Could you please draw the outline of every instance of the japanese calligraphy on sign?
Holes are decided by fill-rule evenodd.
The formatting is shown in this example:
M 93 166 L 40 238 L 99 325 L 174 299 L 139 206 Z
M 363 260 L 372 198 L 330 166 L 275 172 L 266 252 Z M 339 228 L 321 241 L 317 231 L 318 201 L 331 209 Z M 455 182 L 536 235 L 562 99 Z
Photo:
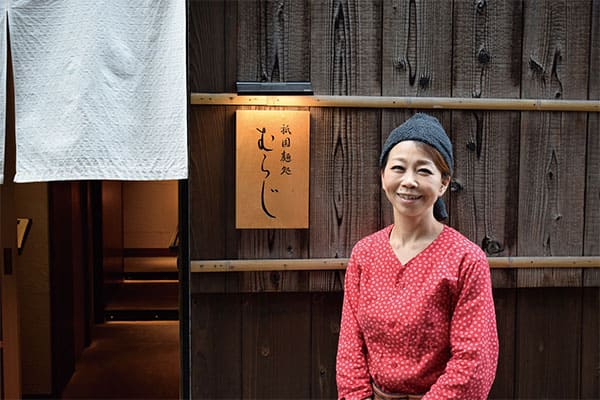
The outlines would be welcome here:
M 237 110 L 236 115 L 236 229 L 251 228 L 308 228 L 310 137 L 310 111 L 248 110 Z

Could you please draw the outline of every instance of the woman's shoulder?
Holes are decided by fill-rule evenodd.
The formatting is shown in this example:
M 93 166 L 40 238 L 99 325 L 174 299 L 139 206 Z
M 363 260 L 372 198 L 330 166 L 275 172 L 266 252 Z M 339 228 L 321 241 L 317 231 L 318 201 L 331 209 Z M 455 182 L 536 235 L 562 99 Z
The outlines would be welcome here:
M 448 250 L 454 253 L 458 256 L 466 261 L 483 261 L 487 262 L 487 257 L 485 253 L 478 245 L 454 228 L 446 225 L 444 231 Z
M 385 244 L 389 243 L 389 237 L 393 224 L 385 227 L 362 238 L 354 245 L 353 252 L 367 249 L 368 250 L 373 250 L 373 247 L 377 248 Z

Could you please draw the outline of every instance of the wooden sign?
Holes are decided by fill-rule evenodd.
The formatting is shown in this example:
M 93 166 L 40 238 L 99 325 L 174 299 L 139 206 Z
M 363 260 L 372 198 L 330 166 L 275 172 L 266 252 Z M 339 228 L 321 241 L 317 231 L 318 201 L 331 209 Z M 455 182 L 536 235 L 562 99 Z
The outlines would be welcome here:
M 308 228 L 310 137 L 310 111 L 248 110 L 237 110 L 236 115 L 236 229 L 251 228 Z

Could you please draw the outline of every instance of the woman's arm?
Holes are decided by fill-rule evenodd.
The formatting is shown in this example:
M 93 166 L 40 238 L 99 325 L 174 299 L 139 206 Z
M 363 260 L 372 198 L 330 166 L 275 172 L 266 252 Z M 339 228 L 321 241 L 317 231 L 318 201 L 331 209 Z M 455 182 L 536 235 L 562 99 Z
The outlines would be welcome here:
M 346 270 L 343 305 L 339 340 L 338 345 L 336 368 L 336 376 L 339 399 L 364 399 L 372 395 L 372 391 L 366 358 L 366 349 L 362 331 L 358 323 L 356 315 L 360 293 L 360 268 L 353 254 L 350 259 Z
M 450 325 L 450 343 L 451 357 L 447 364 L 444 372 L 422 400 L 447 399 L 454 399 L 485 400 L 491 388 L 496 372 L 498 352 L 498 340 L 489 266 L 484 254 L 461 271 L 459 279 L 459 290 L 455 308 L 452 313 Z

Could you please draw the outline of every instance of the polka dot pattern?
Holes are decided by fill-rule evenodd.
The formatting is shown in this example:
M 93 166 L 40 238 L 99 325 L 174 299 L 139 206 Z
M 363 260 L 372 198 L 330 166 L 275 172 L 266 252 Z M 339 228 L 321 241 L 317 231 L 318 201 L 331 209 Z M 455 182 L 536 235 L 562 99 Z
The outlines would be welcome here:
M 336 368 L 339 399 L 364 399 L 372 395 L 371 382 L 390 393 L 424 394 L 424 400 L 443 399 L 486 399 L 495 376 L 498 352 L 498 341 L 489 267 L 486 256 L 479 247 L 451 227 L 445 226 L 439 236 L 425 249 L 404 265 L 398 259 L 389 243 L 389 237 L 393 226 L 389 226 L 357 242 L 352 252 L 345 277 L 345 290 Z

